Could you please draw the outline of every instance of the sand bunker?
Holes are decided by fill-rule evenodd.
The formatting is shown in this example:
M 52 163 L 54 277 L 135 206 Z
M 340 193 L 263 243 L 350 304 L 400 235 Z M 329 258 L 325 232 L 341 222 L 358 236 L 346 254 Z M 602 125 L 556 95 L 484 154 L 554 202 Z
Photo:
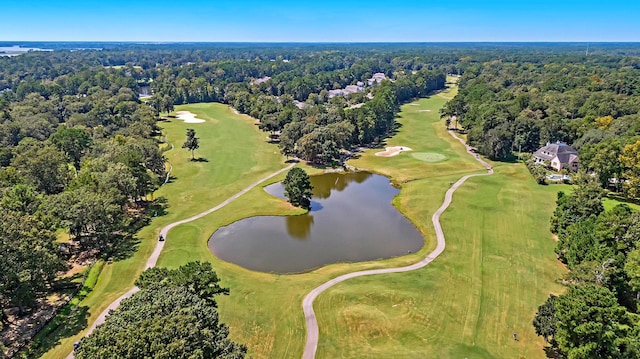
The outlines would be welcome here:
M 201 123 L 205 122 L 205 120 L 197 118 L 196 119 L 196 115 L 188 111 L 178 111 L 176 114 L 176 118 L 185 122 L 186 123 Z
M 412 151 L 412 149 L 408 147 L 404 146 L 395 146 L 393 147 L 387 147 L 386 146 L 385 151 L 378 152 L 374 154 L 377 156 L 386 157 L 390 157 L 398 155 L 401 152 L 408 151 Z

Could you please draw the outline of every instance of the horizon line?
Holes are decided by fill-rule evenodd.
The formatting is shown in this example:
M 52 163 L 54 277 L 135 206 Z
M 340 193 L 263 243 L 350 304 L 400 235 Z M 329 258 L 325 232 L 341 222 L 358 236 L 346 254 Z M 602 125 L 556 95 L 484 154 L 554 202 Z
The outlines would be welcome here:
M 636 41 L 494 41 L 490 40 L 482 41 L 167 41 L 123 40 L 0 40 L 0 43 L 119 43 L 142 44 L 640 44 L 640 40 Z

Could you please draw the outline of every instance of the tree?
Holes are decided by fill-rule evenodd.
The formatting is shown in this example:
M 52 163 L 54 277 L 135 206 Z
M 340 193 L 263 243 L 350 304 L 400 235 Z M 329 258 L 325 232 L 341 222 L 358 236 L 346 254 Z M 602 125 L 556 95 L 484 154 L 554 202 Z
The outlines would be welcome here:
M 13 161 L 13 165 L 23 174 L 28 183 L 32 185 L 38 190 L 50 194 L 60 193 L 65 187 L 70 177 L 70 173 L 65 154 L 60 151 L 56 148 L 43 142 L 37 142 L 32 139 L 24 139 L 16 149 L 17 154 Z
M 182 148 L 185 148 L 191 151 L 192 158 L 190 159 L 194 160 L 195 159 L 194 155 L 194 151 L 199 148 L 199 139 L 196 135 L 195 131 L 196 130 L 188 128 L 186 134 L 186 141 L 183 143 Z
M 602 202 L 603 192 L 596 180 L 583 174 L 576 177 L 579 186 L 570 194 L 566 195 L 562 192 L 558 192 L 557 206 L 551 221 L 551 232 L 560 234 L 571 225 L 587 218 L 593 215 L 597 217 L 604 209 Z
M 90 147 L 92 143 L 92 139 L 88 132 L 84 130 L 76 128 L 60 128 L 49 137 L 51 141 L 59 150 L 64 152 L 73 162 L 76 169 L 80 169 L 80 160 L 86 149 Z
M 285 125 L 281 131 L 279 147 L 282 154 L 289 156 L 295 155 L 296 146 L 296 142 L 305 134 L 305 129 L 306 123 L 303 121 L 295 121 Z
M 119 237 L 116 232 L 122 231 L 129 223 L 127 215 L 121 204 L 116 202 L 117 198 L 110 193 L 102 192 L 97 192 L 88 187 L 81 187 L 76 189 L 63 192 L 52 199 L 50 204 L 56 216 L 62 220 L 64 225 L 75 238 L 86 248 L 98 249 L 102 251 L 114 245 L 114 240 Z
M 620 190 L 621 184 L 625 181 L 621 180 L 624 167 L 620 160 L 622 149 L 620 142 L 616 139 L 608 138 L 597 144 L 584 146 L 581 150 L 581 155 L 580 159 L 585 165 L 596 173 L 602 187 L 607 189 L 610 185 L 610 180 L 614 179 L 616 189 Z
M 81 340 L 74 354 L 77 359 L 92 358 L 204 358 L 242 359 L 246 354 L 246 347 L 228 339 L 229 330 L 227 326 L 220 322 L 216 309 L 203 299 L 192 293 L 184 287 L 156 287 L 144 289 L 127 299 L 123 300 L 119 307 L 108 316 L 104 324 L 100 326 L 89 336 Z
M 547 299 L 543 305 L 539 306 L 533 321 L 533 325 L 537 335 L 542 336 L 547 343 L 554 342 L 554 338 L 557 328 L 557 324 L 558 320 L 555 314 L 555 303 L 557 298 L 558 297 L 552 294 Z
M 217 306 L 214 297 L 221 294 L 228 295 L 230 290 L 222 287 L 218 284 L 220 280 L 209 262 L 190 262 L 176 269 L 169 269 L 157 267 L 149 269 L 142 273 L 135 283 L 139 288 L 149 288 L 155 285 L 168 286 L 183 286 L 189 291 L 208 301 L 213 307 Z
M 636 292 L 636 300 L 640 302 L 640 249 L 636 249 L 628 253 L 624 267 L 624 270 L 629 279 L 629 285 L 631 286 L 632 290 Z
M 172 97 L 168 95 L 164 95 L 162 99 L 160 100 L 161 102 L 160 106 L 163 111 L 167 112 L 167 114 L 174 110 L 174 101 Z
M 295 206 L 301 207 L 305 209 L 310 209 L 311 200 L 313 187 L 311 185 L 309 175 L 302 169 L 294 166 L 288 173 L 283 183 L 285 187 L 285 195 L 289 200 L 289 202 Z
M 47 219 L 43 216 L 25 214 L 0 208 L 0 252 L 2 256 L 0 263 L 0 308 L 4 308 L 8 305 L 17 306 L 20 314 L 24 314 L 26 308 L 36 306 L 36 300 L 44 294 L 49 285 L 55 278 L 58 271 L 64 269 L 64 265 L 58 255 L 55 244 L 55 234 L 51 229 Z
M 609 289 L 593 285 L 572 286 L 567 293 L 558 297 L 555 303 L 555 315 L 558 319 L 557 330 L 555 337 L 561 352 L 572 359 L 608 358 L 624 358 L 624 343 L 630 320 L 624 307 L 618 304 L 615 296 Z
M 229 332 L 228 327 L 219 321 L 214 295 L 228 294 L 228 289 L 218 286 L 219 279 L 210 263 L 191 262 L 176 269 L 156 268 L 147 269 L 135 283 L 142 289 L 130 298 L 123 301 L 117 310 L 111 313 L 104 323 L 89 336 L 81 341 L 75 355 L 78 359 L 87 358 L 211 358 L 242 359 L 246 353 L 246 347 L 231 341 L 227 338 Z
M 622 154 L 620 156 L 620 160 L 625 167 L 624 176 L 627 180 L 624 185 L 625 192 L 631 197 L 640 197 L 640 140 L 639 140 L 633 144 L 630 144 L 624 147 Z

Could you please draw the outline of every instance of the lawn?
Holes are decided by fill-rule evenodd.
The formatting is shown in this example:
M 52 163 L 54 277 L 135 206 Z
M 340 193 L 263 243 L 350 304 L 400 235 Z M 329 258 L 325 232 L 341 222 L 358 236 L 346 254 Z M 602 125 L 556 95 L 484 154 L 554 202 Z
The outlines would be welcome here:
M 404 208 L 403 202 L 409 197 L 416 198 L 423 204 L 419 207 L 406 208 L 406 213 L 427 239 L 427 246 L 417 254 L 376 262 L 330 265 L 308 273 L 295 275 L 276 275 L 249 271 L 217 259 L 207 250 L 207 239 L 217 228 L 248 216 L 259 215 L 296 213 L 289 205 L 269 196 L 260 188 L 256 188 L 221 210 L 195 222 L 178 227 L 172 232 L 158 263 L 162 266 L 176 266 L 195 259 L 212 261 L 224 284 L 231 289 L 231 296 L 220 298 L 220 313 L 223 320 L 231 326 L 231 337 L 248 345 L 250 355 L 255 358 L 282 358 L 297 357 L 301 355 L 306 335 L 300 301 L 308 291 L 327 280 L 342 274 L 356 270 L 409 264 L 417 261 L 433 248 L 435 241 L 430 225 L 431 214 L 440 204 L 450 182 L 460 177 L 462 173 L 482 170 L 481 166 L 465 153 L 461 145 L 447 134 L 442 125 L 438 123 L 437 109 L 446 101 L 442 98 L 436 96 L 421 101 L 414 106 L 406 106 L 401 119 L 403 126 L 397 136 L 389 141 L 390 145 L 405 143 L 417 151 L 446 153 L 447 160 L 439 163 L 427 163 L 414 159 L 408 152 L 389 158 L 382 158 L 371 155 L 380 149 L 367 150 L 361 159 L 352 162 L 357 167 L 366 167 L 382 173 L 395 167 L 395 163 L 405 163 L 407 168 L 397 183 L 428 176 L 435 178 L 428 191 L 412 192 L 411 187 L 393 201 L 398 207 Z M 324 317 L 325 313 L 319 310 L 318 317 Z M 175 236 L 180 241 L 171 241 L 171 236 Z M 432 112 L 416 112 L 430 108 Z M 271 181 L 282 179 L 284 175 Z
M 537 308 L 551 292 L 559 293 L 563 288 L 554 282 L 564 271 L 553 253 L 554 243 L 548 230 L 549 217 L 554 208 L 555 191 L 554 186 L 537 186 L 523 165 L 497 164 L 495 175 L 470 179 L 455 193 L 452 205 L 443 215 L 441 220 L 447 241 L 447 249 L 433 264 L 415 272 L 359 278 L 338 285 L 319 297 L 316 306 L 319 313 L 320 341 L 318 358 L 346 357 L 444 358 L 544 358 L 543 340 L 535 335 L 531 322 Z M 407 207 L 422 206 L 423 200 L 410 194 L 427 192 L 432 186 L 432 179 L 411 182 L 406 189 Z M 518 333 L 519 342 L 512 339 L 513 331 Z
M 452 205 L 442 219 L 449 246 L 444 254 L 432 264 L 416 272 L 355 279 L 338 285 L 319 297 L 315 305 L 321 332 L 318 357 L 519 357 L 542 357 L 542 340 L 534 336 L 530 323 L 536 308 L 550 292 L 560 290 L 553 280 L 563 273 L 553 254 L 553 245 L 547 223 L 554 205 L 556 186 L 536 186 L 522 165 L 499 164 L 495 176 L 472 179 L 457 192 Z M 297 358 L 301 356 L 306 335 L 301 303 L 307 292 L 327 280 L 351 271 L 411 264 L 424 257 L 436 245 L 430 219 L 451 183 L 465 174 L 483 171 L 483 167 L 464 151 L 463 146 L 447 134 L 437 112 L 452 94 L 447 92 L 402 106 L 398 132 L 381 146 L 409 146 L 416 152 L 442 155 L 447 158 L 440 162 L 426 162 L 406 152 L 394 157 L 384 158 L 372 155 L 381 149 L 367 149 L 349 164 L 389 176 L 402 190 L 393 202 L 425 236 L 425 247 L 417 253 L 385 261 L 330 265 L 304 274 L 281 275 L 253 272 L 215 258 L 207 249 L 208 237 L 219 227 L 252 215 L 300 213 L 285 202 L 271 197 L 257 187 L 222 209 L 196 221 L 177 227 L 170 232 L 158 265 L 174 267 L 193 260 L 211 261 L 231 295 L 218 300 L 221 319 L 230 326 L 230 337 L 247 345 L 252 358 Z M 84 303 L 90 308 L 91 320 L 112 300 L 127 290 L 140 271 L 155 242 L 155 235 L 162 226 L 214 206 L 257 179 L 284 166 L 275 146 L 266 143 L 264 133 L 259 132 L 248 117 L 233 115 L 229 108 L 216 104 L 198 104 L 175 108 L 194 112 L 208 123 L 186 125 L 176 120 L 161 125 L 176 148 L 166 154 L 174 167 L 175 180 L 155 194 L 167 197 L 171 206 L 167 215 L 157 219 L 140 233 L 142 243 L 134 258 L 106 266 L 94 292 Z M 188 152 L 180 147 L 187 127 L 195 127 L 202 146 L 195 153 L 209 162 L 189 162 Z M 63 341 L 65 349 L 49 354 L 50 359 L 68 351 L 76 337 Z M 523 340 L 516 343 L 510 338 L 514 329 Z
M 413 273 L 362 278 L 345 282 L 321 295 L 315 305 L 322 333 L 317 357 L 479 357 L 543 357 L 542 340 L 536 337 L 530 324 L 536 309 L 550 293 L 562 290 L 554 281 L 564 271 L 553 255 L 553 243 L 547 225 L 553 207 L 557 188 L 536 186 L 522 165 L 499 164 L 493 177 L 472 180 L 460 189 L 449 212 L 442 217 L 449 245 L 443 256 L 428 267 Z M 211 260 L 232 295 L 219 299 L 221 318 L 230 325 L 232 338 L 247 344 L 253 358 L 295 358 L 301 355 L 306 333 L 300 303 L 305 294 L 320 283 L 344 273 L 368 268 L 396 266 L 415 262 L 434 247 L 434 239 L 430 219 L 451 182 L 466 174 L 483 170 L 445 130 L 436 112 L 446 100 L 444 94 L 403 106 L 398 133 L 381 146 L 409 146 L 416 152 L 439 153 L 448 157 L 444 162 L 430 163 L 414 158 L 409 151 L 388 159 L 374 156 L 379 149 L 369 149 L 349 164 L 391 176 L 403 188 L 394 203 L 425 234 L 426 246 L 420 253 L 378 262 L 331 265 L 308 273 L 296 275 L 275 275 L 253 272 L 219 260 L 208 252 L 206 245 L 209 236 L 217 228 L 250 215 L 294 213 L 290 207 L 268 196 L 258 187 L 227 207 L 203 219 L 178 228 L 173 233 L 181 242 L 168 242 L 158 264 L 176 266 L 190 259 Z M 514 344 L 511 335 L 516 330 L 522 340 Z
M 247 116 L 237 115 L 228 107 L 220 104 L 197 104 L 176 107 L 176 111 L 183 110 L 191 111 L 208 122 L 197 124 L 187 124 L 175 119 L 159 123 L 167 137 L 167 141 L 174 144 L 176 148 L 164 154 L 173 165 L 172 180 L 155 193 L 156 197 L 163 196 L 167 197 L 170 205 L 166 215 L 155 218 L 153 222 L 137 234 L 140 244 L 137 252 L 128 259 L 105 265 L 94 290 L 86 299 L 81 302 L 77 312 L 81 317 L 74 319 L 79 323 L 65 333 L 58 333 L 56 340 L 60 340 L 60 344 L 45 354 L 43 358 L 61 358 L 71 351 L 72 343 L 84 334 L 76 328 L 86 328 L 92 323 L 108 304 L 132 287 L 134 281 L 144 268 L 146 261 L 153 249 L 160 228 L 167 224 L 193 215 L 216 205 L 258 179 L 285 166 L 284 159 L 273 145 L 267 143 L 264 134 L 258 130 L 254 120 Z M 190 162 L 190 153 L 181 147 L 187 128 L 194 128 L 200 140 L 200 148 L 194 153 L 202 160 L 198 162 Z M 169 239 L 181 237 L 172 232 Z M 184 261 L 189 261 L 190 257 L 183 257 Z

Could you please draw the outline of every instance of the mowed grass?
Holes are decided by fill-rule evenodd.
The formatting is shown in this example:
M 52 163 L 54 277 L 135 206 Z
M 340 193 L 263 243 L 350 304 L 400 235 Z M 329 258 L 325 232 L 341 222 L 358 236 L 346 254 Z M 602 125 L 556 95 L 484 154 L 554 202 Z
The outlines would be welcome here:
M 418 106 L 406 106 L 411 111 L 416 110 L 433 109 L 432 112 L 403 113 L 401 121 L 405 124 L 399 136 L 409 127 L 412 133 L 403 141 L 409 141 L 412 149 L 437 149 L 448 153 L 449 161 L 428 166 L 406 154 L 383 159 L 377 165 L 365 164 L 368 168 L 383 172 L 386 168 L 392 168 L 395 161 L 409 161 L 408 166 L 419 166 L 419 169 L 408 169 L 407 174 L 408 178 L 430 175 L 438 178 L 430 184 L 428 192 L 409 185 L 393 203 L 405 210 L 408 217 L 425 236 L 427 245 L 418 253 L 387 260 L 374 262 L 334 264 L 307 273 L 294 275 L 281 275 L 253 272 L 215 258 L 208 250 L 207 242 L 211 234 L 219 227 L 249 216 L 300 213 L 286 203 L 270 196 L 259 186 L 226 207 L 202 219 L 174 229 L 170 234 L 158 264 L 173 267 L 183 264 L 190 260 L 211 260 L 224 285 L 230 288 L 231 296 L 219 298 L 219 309 L 222 320 L 230 326 L 232 338 L 248 345 L 250 355 L 255 358 L 297 358 L 302 354 L 306 333 L 301 306 L 302 299 L 314 287 L 341 274 L 363 269 L 398 266 L 413 263 L 424 257 L 435 246 L 435 240 L 431 227 L 430 217 L 441 203 L 448 184 L 461 176 L 456 173 L 483 169 L 470 156 L 463 156 L 464 148 L 448 135 L 438 123 L 437 110 L 445 101 L 435 96 L 418 102 Z M 372 155 L 376 150 L 371 149 L 359 160 L 357 166 L 361 168 L 363 161 L 374 161 L 382 159 Z M 411 198 L 422 204 L 410 208 L 402 203 Z M 322 319 L 327 313 L 320 309 L 317 315 Z M 273 182 L 283 179 L 284 175 L 267 182 Z M 405 119 L 405 115 L 417 121 Z M 442 168 L 454 173 L 446 173 Z
M 548 218 L 553 209 L 556 188 L 536 186 L 522 165 L 500 164 L 493 177 L 472 180 L 455 196 L 454 205 L 442 219 L 449 242 L 446 253 L 433 264 L 419 271 L 403 274 L 368 277 L 347 281 L 321 295 L 315 305 L 320 324 L 321 338 L 318 358 L 340 357 L 351 358 L 374 357 L 543 357 L 542 340 L 536 337 L 530 324 L 536 309 L 550 293 L 562 290 L 554 281 L 563 271 L 552 252 L 554 244 L 548 231 Z M 350 164 L 389 175 L 403 188 L 394 203 L 425 235 L 426 246 L 417 254 L 376 262 L 331 265 L 308 273 L 293 275 L 275 275 L 249 271 L 215 258 L 206 247 L 207 239 L 218 227 L 251 215 L 296 213 L 287 204 L 270 197 L 259 187 L 223 209 L 198 221 L 177 228 L 171 233 L 181 241 L 168 241 L 160 261 L 161 265 L 176 266 L 193 259 L 212 261 L 224 284 L 231 289 L 231 295 L 219 299 L 221 317 L 231 328 L 231 337 L 248 345 L 250 355 L 255 358 L 295 358 L 301 355 L 306 334 L 300 303 L 308 291 L 325 281 L 344 273 L 368 268 L 397 266 L 415 262 L 432 250 L 435 242 L 430 217 L 439 206 L 451 182 L 468 173 L 483 172 L 483 168 L 447 133 L 437 115 L 437 109 L 446 101 L 437 95 L 403 107 L 399 121 L 402 126 L 397 135 L 388 140 L 388 145 L 406 145 L 417 151 L 446 153 L 448 160 L 441 163 L 427 163 L 414 159 L 408 152 L 387 159 L 374 156 L 377 149 L 368 150 Z M 513 344 L 512 332 L 517 331 L 523 340 Z M 458 227 L 457 218 L 465 219 Z
M 555 244 L 548 230 L 549 217 L 554 207 L 555 187 L 536 185 L 523 165 L 498 164 L 494 176 L 469 179 L 455 194 L 451 205 L 441 219 L 447 242 L 446 251 L 429 266 L 415 272 L 359 278 L 340 284 L 319 297 L 316 306 L 320 316 L 320 333 L 319 358 L 345 357 L 374 358 L 544 358 L 543 340 L 535 335 L 531 322 L 537 308 L 551 292 L 559 293 L 563 288 L 554 281 L 564 272 L 553 252 Z M 429 190 L 431 179 L 411 182 L 407 188 L 418 193 Z M 418 198 L 406 200 L 409 207 L 422 204 Z M 519 342 L 511 339 L 514 332 L 518 334 Z
M 471 315 L 487 319 L 481 324 L 496 328 L 507 314 L 510 322 L 520 326 L 527 341 L 518 342 L 534 357 L 542 356 L 541 341 L 525 333 L 537 307 L 555 287 L 553 281 L 562 271 L 555 261 L 547 225 L 555 194 L 552 187 L 535 187 L 527 174 L 515 165 L 504 165 L 506 173 L 513 167 L 512 183 L 522 183 L 522 187 L 515 187 L 513 197 L 522 198 L 518 191 L 530 190 L 539 196 L 523 202 L 528 207 L 524 218 L 537 212 L 541 219 L 523 223 L 516 231 L 540 233 L 541 238 L 525 232 L 523 242 L 542 246 L 531 253 L 533 265 L 525 266 L 525 274 L 535 271 L 529 279 L 538 281 L 537 286 L 518 282 L 517 271 L 495 272 L 477 267 L 488 259 L 474 248 L 498 248 L 498 241 L 489 247 L 488 236 L 491 212 L 484 213 L 487 219 L 470 220 L 469 227 L 456 227 L 464 236 L 450 228 L 449 218 L 478 216 L 465 200 L 479 196 L 476 201 L 488 201 L 485 206 L 498 207 L 498 198 L 484 194 L 482 179 L 469 182 L 469 193 L 459 192 L 453 200 L 463 213 L 444 215 L 443 223 L 449 244 L 443 256 L 426 268 L 413 273 L 369 277 L 347 281 L 321 295 L 315 305 L 322 335 L 317 357 L 439 357 L 435 353 L 446 353 L 440 357 L 476 357 L 485 350 L 495 356 L 509 358 L 519 352 L 505 344 L 506 352 L 496 354 L 492 338 L 502 338 L 502 334 L 485 335 L 480 323 L 471 321 Z M 439 207 L 450 184 L 464 174 L 485 171 L 445 129 L 437 113 L 451 93 L 447 92 L 403 106 L 398 133 L 386 145 L 410 146 L 414 151 L 441 153 L 447 156 L 447 160 L 439 163 L 427 163 L 411 157 L 410 152 L 387 158 L 373 156 L 379 149 L 368 150 L 350 164 L 390 176 L 402 189 L 394 204 L 412 221 L 425 237 L 425 247 L 418 253 L 382 261 L 330 265 L 304 274 L 278 275 L 250 271 L 215 258 L 207 248 L 208 237 L 219 227 L 253 215 L 294 214 L 300 211 L 270 196 L 259 186 L 222 209 L 204 218 L 176 228 L 170 232 L 158 265 L 174 267 L 193 260 L 211 261 L 231 295 L 218 300 L 221 319 L 230 326 L 230 337 L 247 345 L 252 358 L 300 358 L 306 336 L 301 300 L 314 287 L 341 274 L 363 269 L 399 266 L 417 262 L 435 247 L 435 240 L 431 224 L 431 214 Z M 216 120 L 232 115 L 227 107 L 214 104 L 201 104 L 176 108 L 190 111 L 210 120 L 205 124 L 184 124 L 175 120 L 162 126 L 177 148 L 167 154 L 174 166 L 176 181 L 158 191 L 170 200 L 169 214 L 158 219 L 141 233 L 143 253 L 146 244 L 152 249 L 157 232 L 163 225 L 212 207 L 259 178 L 282 167 L 283 159 L 276 154 L 276 147 L 265 143 L 265 135 L 254 128 L 243 134 L 225 135 L 222 127 L 205 136 L 206 126 L 219 126 Z M 188 151 L 179 148 L 187 127 L 194 127 L 202 140 L 196 155 L 207 158 L 209 162 L 188 162 Z M 232 162 L 266 156 L 239 172 L 214 156 L 226 156 Z M 460 247 L 465 243 L 473 245 L 475 257 L 466 252 L 456 255 L 456 236 Z M 225 148 L 243 140 L 242 135 L 248 136 L 237 152 L 225 154 Z M 527 299 L 509 295 L 518 288 L 525 290 Z M 507 180 L 497 180 L 501 167 L 490 181 L 498 181 L 493 187 L 500 188 Z M 138 267 L 130 282 L 137 276 L 149 253 L 148 248 Z M 495 300 L 497 316 L 487 310 Z M 247 117 L 237 117 L 238 121 L 253 126 Z M 487 294 L 484 289 L 496 292 L 500 300 Z M 494 277 L 507 278 L 492 284 L 490 279 Z M 285 178 L 283 174 L 263 185 Z M 467 232 L 478 232 L 469 241 Z M 511 328 L 507 328 L 506 339 L 511 339 Z
M 549 218 L 554 208 L 558 186 L 537 186 L 523 165 L 497 163 L 494 176 L 472 178 L 457 191 L 450 206 L 441 219 L 447 241 L 447 250 L 429 266 L 414 272 L 357 278 L 337 285 L 321 295 L 316 302 L 320 331 L 319 358 L 544 358 L 543 340 L 536 336 L 531 323 L 537 308 L 551 292 L 559 293 L 563 288 L 554 281 L 565 272 L 553 253 L 555 244 L 548 229 Z M 442 195 L 454 179 L 478 169 L 477 164 L 462 148 L 461 144 L 452 142 L 433 112 L 417 112 L 436 104 L 444 95 L 418 101 L 419 106 L 404 106 L 401 115 L 399 133 L 387 142 L 391 145 L 406 145 L 416 150 L 446 153 L 450 161 L 434 164 L 416 163 L 407 152 L 391 158 L 374 157 L 371 150 L 354 162 L 357 167 L 369 166 L 402 182 L 406 181 L 395 203 L 415 224 L 427 224 L 427 240 L 432 241 L 430 216 L 442 201 Z M 518 333 L 519 342 L 512 339 L 513 332 Z
M 87 312 L 88 317 L 81 318 L 80 322 L 85 322 L 86 329 L 110 303 L 128 290 L 142 271 L 156 243 L 158 231 L 167 224 L 193 215 L 215 206 L 253 182 L 285 166 L 284 159 L 278 152 L 276 147 L 267 143 L 264 134 L 255 127 L 255 120 L 247 116 L 237 115 L 228 107 L 220 104 L 206 104 L 177 106 L 176 111 L 183 110 L 191 111 L 208 122 L 193 124 L 188 124 L 176 119 L 159 123 L 167 137 L 167 141 L 173 144 L 175 148 L 164 154 L 173 165 L 172 181 L 156 192 L 155 196 L 166 196 L 170 205 L 165 216 L 155 218 L 151 224 L 140 231 L 136 236 L 140 243 L 137 252 L 128 259 L 108 264 L 104 267 L 93 292 L 80 303 L 81 312 Z M 205 159 L 209 162 L 191 162 L 189 151 L 181 148 L 187 128 L 194 128 L 200 140 L 200 147 L 196 152 L 196 157 Z M 43 358 L 63 358 L 71 351 L 73 342 L 84 336 L 84 330 L 61 340 L 60 344 L 45 354 Z M 169 242 L 179 240 L 179 234 L 171 232 Z M 193 259 L 185 255 L 182 259 L 186 262 Z
M 379 147 L 396 146 L 403 146 L 410 147 L 414 152 L 403 152 L 396 156 L 390 157 L 384 157 L 374 156 L 374 153 L 380 151 L 380 148 L 366 150 L 359 158 L 349 161 L 353 166 L 370 170 L 391 177 L 394 182 L 401 183 L 426 178 L 466 174 L 483 169 L 481 165 L 465 152 L 464 147 L 455 139 L 448 134 L 439 116 L 438 111 L 447 100 L 443 97 L 437 95 L 429 98 L 419 100 L 413 103 L 402 106 L 398 121 L 398 131 L 394 136 L 388 139 Z M 445 161 L 434 163 L 429 163 L 416 158 L 411 154 L 424 152 L 441 154 L 447 157 Z

